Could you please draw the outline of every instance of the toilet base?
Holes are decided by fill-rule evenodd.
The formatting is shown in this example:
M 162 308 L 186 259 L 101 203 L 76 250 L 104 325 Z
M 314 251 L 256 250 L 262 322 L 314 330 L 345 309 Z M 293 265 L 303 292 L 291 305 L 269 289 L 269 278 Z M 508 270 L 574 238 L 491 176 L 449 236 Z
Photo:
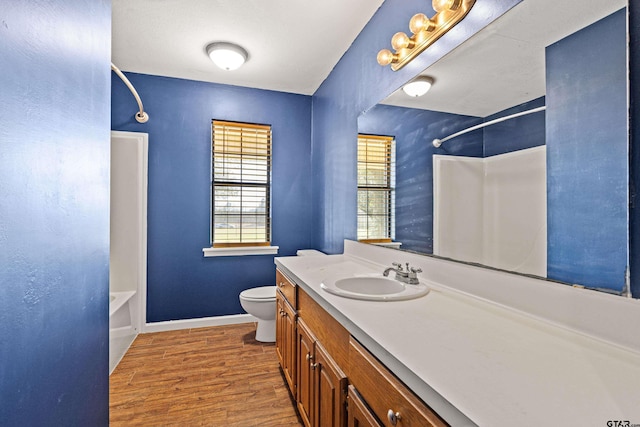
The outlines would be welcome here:
M 260 342 L 264 342 L 268 343 L 275 342 L 276 334 L 276 320 L 262 320 L 258 319 L 255 339 Z

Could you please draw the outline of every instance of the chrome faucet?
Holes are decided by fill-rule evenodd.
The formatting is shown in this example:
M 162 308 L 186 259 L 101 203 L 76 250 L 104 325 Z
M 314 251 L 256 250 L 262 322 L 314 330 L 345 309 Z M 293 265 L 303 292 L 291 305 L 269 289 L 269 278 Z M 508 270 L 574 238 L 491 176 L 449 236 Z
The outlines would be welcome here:
M 399 263 L 394 263 L 396 262 L 392 263 L 393 267 L 390 267 L 384 270 L 383 275 L 383 276 L 388 277 L 390 271 L 395 271 L 396 275 L 396 277 L 395 275 L 396 280 L 405 281 L 400 279 L 402 278 L 406 278 L 408 274 L 408 273 L 404 271 L 402 265 Z
M 422 272 L 423 271 L 419 268 L 415 268 L 411 267 L 410 270 L 408 265 L 407 263 L 407 269 L 409 270 L 408 275 L 408 279 L 407 283 L 410 284 L 419 284 L 419 279 L 417 278 L 417 274 Z
M 409 263 L 406 263 L 406 269 L 405 271 L 400 263 L 392 263 L 393 267 L 386 268 L 383 272 L 383 276 L 388 277 L 390 271 L 395 271 L 395 279 L 401 282 L 411 284 L 418 284 L 419 280 L 416 274 L 422 272 L 422 270 L 413 268 L 409 266 Z

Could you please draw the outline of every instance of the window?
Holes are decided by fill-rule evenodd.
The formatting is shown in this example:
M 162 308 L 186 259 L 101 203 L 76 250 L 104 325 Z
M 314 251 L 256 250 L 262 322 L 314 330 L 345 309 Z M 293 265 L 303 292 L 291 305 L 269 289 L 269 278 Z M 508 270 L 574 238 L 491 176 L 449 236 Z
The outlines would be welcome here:
M 271 127 L 267 125 L 249 124 L 212 120 L 212 195 L 211 238 L 213 248 L 252 246 L 270 246 L 270 188 L 271 166 Z
M 357 235 L 358 240 L 374 243 L 391 242 L 394 234 L 393 225 L 394 197 L 394 138 L 390 136 L 382 136 L 358 134 L 358 212 Z

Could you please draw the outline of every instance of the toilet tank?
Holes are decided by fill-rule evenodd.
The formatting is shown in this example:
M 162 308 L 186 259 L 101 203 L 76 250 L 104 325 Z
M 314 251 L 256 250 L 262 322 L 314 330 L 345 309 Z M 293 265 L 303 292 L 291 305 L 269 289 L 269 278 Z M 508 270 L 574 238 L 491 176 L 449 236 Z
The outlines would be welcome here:
M 322 252 L 317 250 L 311 249 L 302 249 L 297 251 L 297 256 L 322 256 L 327 255 Z

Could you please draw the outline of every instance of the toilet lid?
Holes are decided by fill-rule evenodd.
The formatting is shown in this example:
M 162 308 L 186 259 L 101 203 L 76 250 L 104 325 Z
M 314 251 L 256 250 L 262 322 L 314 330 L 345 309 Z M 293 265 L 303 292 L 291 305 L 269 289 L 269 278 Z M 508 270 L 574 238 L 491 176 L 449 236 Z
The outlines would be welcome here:
M 240 295 L 245 298 L 258 299 L 275 299 L 276 293 L 276 286 L 265 286 L 259 287 L 249 289 L 242 291 Z

